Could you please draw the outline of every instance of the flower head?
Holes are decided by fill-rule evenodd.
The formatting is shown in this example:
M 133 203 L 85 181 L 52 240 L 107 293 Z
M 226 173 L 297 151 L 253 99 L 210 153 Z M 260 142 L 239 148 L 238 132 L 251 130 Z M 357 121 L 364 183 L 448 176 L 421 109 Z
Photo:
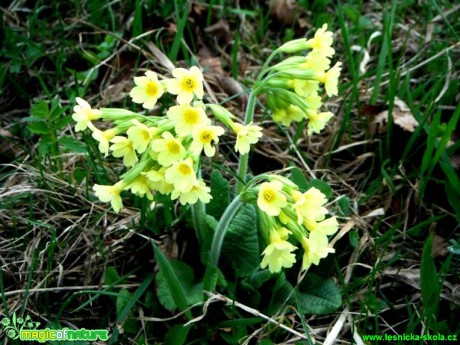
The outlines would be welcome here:
M 200 126 L 195 128 L 193 132 L 193 139 L 192 143 L 190 147 L 191 152 L 195 155 L 199 155 L 203 149 L 207 157 L 211 157 L 215 155 L 215 147 L 211 145 L 214 141 L 215 144 L 219 142 L 219 136 L 224 134 L 224 129 L 219 126 L 212 126 L 209 125 L 205 126 Z
M 313 38 L 308 40 L 306 43 L 308 47 L 318 51 L 324 56 L 328 57 L 332 56 L 335 52 L 331 46 L 333 42 L 333 34 L 331 31 L 327 31 L 327 24 L 324 24 L 321 28 L 317 30 Z
M 143 153 L 147 148 L 153 138 L 154 138 L 158 131 L 158 129 L 154 127 L 149 127 L 142 123 L 137 120 L 131 120 L 134 126 L 130 127 L 127 131 L 128 138 L 132 141 L 134 149 L 139 153 Z
M 304 221 L 306 219 L 314 221 L 319 221 L 324 219 L 326 214 L 328 213 L 327 209 L 323 206 L 327 201 L 326 196 L 318 189 L 313 187 L 304 193 L 301 193 L 297 191 L 292 191 L 291 194 L 294 200 L 293 208 L 296 211 L 298 224 L 302 224 Z
M 181 142 L 181 141 L 174 137 L 171 133 L 166 131 L 162 135 L 163 139 L 158 139 L 153 141 L 151 146 L 151 150 L 158 153 L 157 161 L 163 166 L 167 167 L 171 165 L 175 162 L 181 160 L 185 157 L 186 151 Z
M 175 130 L 178 136 L 184 136 L 191 135 L 196 127 L 202 124 L 209 125 L 210 121 L 207 117 L 203 108 L 199 106 L 198 107 L 192 106 L 188 104 L 180 104 L 182 105 L 174 106 L 170 107 L 166 115 L 174 122 Z
M 275 273 L 281 271 L 282 267 L 288 268 L 292 267 L 295 262 L 295 254 L 291 253 L 297 248 L 293 245 L 287 241 L 287 239 L 289 232 L 286 228 L 282 227 L 276 230 L 270 230 L 270 243 L 263 252 L 264 256 L 261 263 L 262 270 L 268 266 L 270 272 Z
M 327 237 L 317 232 L 310 232 L 309 238 L 305 237 L 301 240 L 301 244 L 304 250 L 303 260 L 302 265 L 302 270 L 306 270 L 313 264 L 318 265 L 321 258 L 325 258 L 329 253 L 334 253 L 335 251 L 333 248 L 329 247 Z
M 153 109 L 158 99 L 162 96 L 164 92 L 163 87 L 159 81 L 156 73 L 151 71 L 146 71 L 145 76 L 139 77 L 134 77 L 134 81 L 136 85 L 131 91 L 130 94 L 133 102 L 136 103 L 142 104 L 145 109 Z
M 152 188 L 153 189 L 160 192 L 161 194 L 165 195 L 170 193 L 173 189 L 173 185 L 167 182 L 166 183 L 165 177 L 166 167 L 163 167 L 158 170 L 151 170 L 147 172 L 140 173 L 144 175 L 150 180 Z
M 77 97 L 75 101 L 79 104 L 74 107 L 74 113 L 72 116 L 73 120 L 77 121 L 75 128 L 76 131 L 82 131 L 86 129 L 91 121 L 101 119 L 101 114 L 100 110 L 96 109 L 92 109 L 90 105 L 86 101 L 79 97 Z
M 203 203 L 209 203 L 212 198 L 210 194 L 210 188 L 206 185 L 202 179 L 198 179 L 200 180 L 196 180 L 191 190 L 184 193 L 180 193 L 179 191 L 175 190 L 172 192 L 171 197 L 172 200 L 179 198 L 181 205 L 191 204 L 195 204 L 199 199 Z
M 333 113 L 329 112 L 325 112 L 317 113 L 318 112 L 311 110 L 313 111 L 307 111 L 309 121 L 308 124 L 308 135 L 311 135 L 313 133 L 320 133 L 320 131 L 324 129 L 328 121 L 333 117 Z
M 195 172 L 193 168 L 193 164 L 192 159 L 188 158 L 182 161 L 176 162 L 165 171 L 165 178 L 166 182 L 173 185 L 175 190 L 181 193 L 187 193 L 192 189 L 195 184 L 196 180 L 196 176 Z
M 248 153 L 250 149 L 250 145 L 257 143 L 262 136 L 263 136 L 262 132 L 262 128 L 251 123 L 247 125 L 243 125 L 236 122 L 232 124 L 232 128 L 237 136 L 235 147 L 235 151 L 243 155 Z
M 327 95 L 330 96 L 339 94 L 338 93 L 338 79 L 340 75 L 341 69 L 341 62 L 337 62 L 334 66 L 324 73 L 320 73 L 318 76 L 318 80 L 323 83 L 324 83 Z
M 120 194 L 123 189 L 125 185 L 123 181 L 118 181 L 115 185 L 111 186 L 107 185 L 97 185 L 97 184 L 93 186 L 93 190 L 95 191 L 95 195 L 99 198 L 100 201 L 105 202 L 110 202 L 112 207 L 117 214 L 123 206 L 122 201 Z
M 194 66 L 189 70 L 182 68 L 175 68 L 172 72 L 174 79 L 167 80 L 167 88 L 168 92 L 172 94 L 177 95 L 177 102 L 180 104 L 185 104 L 190 103 L 193 99 L 194 94 L 200 100 L 204 97 L 203 84 L 203 77 L 202 73 L 198 67 Z
M 127 138 L 120 136 L 116 136 L 109 141 L 113 143 L 110 147 L 110 150 L 113 150 L 112 155 L 115 157 L 123 157 L 123 163 L 126 167 L 130 167 L 135 165 L 138 160 L 133 146 L 133 142 Z
M 280 181 L 274 180 L 270 182 L 265 182 L 260 185 L 259 188 L 257 203 L 258 207 L 269 215 L 272 216 L 278 216 L 282 208 L 287 206 L 287 202 L 286 197 L 282 192 L 283 185 Z
M 302 97 L 307 97 L 313 94 L 317 94 L 319 87 L 319 85 L 317 81 L 313 80 L 305 80 L 295 79 L 293 80 L 292 80 L 291 84 L 296 94 Z
M 130 189 L 133 194 L 141 197 L 146 196 L 149 200 L 153 200 L 153 195 L 151 191 L 155 189 L 155 185 L 145 174 L 141 174 L 133 180 L 130 184 L 125 187 L 125 189 Z
M 288 108 L 284 109 L 277 109 L 273 114 L 273 119 L 274 121 L 282 123 L 286 127 L 291 125 L 292 121 L 298 122 L 302 120 L 304 116 L 304 112 L 297 106 L 291 104 Z
M 95 140 L 99 142 L 99 143 L 98 147 L 100 152 L 104 154 L 105 157 L 107 157 L 109 149 L 110 144 L 109 141 L 115 137 L 115 135 L 120 131 L 116 128 L 114 128 L 103 131 L 100 130 L 90 123 L 88 123 L 88 127 L 90 128 L 92 132 L 92 136 Z

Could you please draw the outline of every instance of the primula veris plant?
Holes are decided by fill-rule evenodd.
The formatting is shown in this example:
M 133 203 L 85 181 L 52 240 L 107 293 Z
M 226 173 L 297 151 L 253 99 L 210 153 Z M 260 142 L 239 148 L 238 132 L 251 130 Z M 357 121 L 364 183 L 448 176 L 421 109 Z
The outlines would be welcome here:
M 90 130 L 102 155 L 120 158 L 127 170 L 114 185 L 96 185 L 92 188 L 100 201 L 110 203 L 116 213 L 123 208 L 121 193 L 125 191 L 152 201 L 156 192 L 167 196 L 183 205 L 201 203 L 209 203 L 212 198 L 210 188 L 201 177 L 202 156 L 215 157 L 218 143 L 227 132 L 233 132 L 236 137 L 234 149 L 240 156 L 235 200 L 223 214 L 217 229 L 227 226 L 236 212 L 236 201 L 253 204 L 257 209 L 259 229 L 267 247 L 262 251 L 261 267 L 276 273 L 295 264 L 297 250 L 303 249 L 301 269 L 306 270 L 334 251 L 330 246 L 328 237 L 336 232 L 339 224 L 326 207 L 327 197 L 314 186 L 302 193 L 297 185 L 285 177 L 274 174 L 265 174 L 255 177 L 247 183 L 246 176 L 249 150 L 263 137 L 262 128 L 253 122 L 256 98 L 265 93 L 267 108 L 271 110 L 273 121 L 289 127 L 293 122 L 308 121 L 307 130 L 308 135 L 320 133 L 334 115 L 329 111 L 321 111 L 323 95 L 332 96 L 338 93 L 338 80 L 341 69 L 340 61 L 331 68 L 331 59 L 334 53 L 332 34 L 325 25 L 310 39 L 299 39 L 288 42 L 274 51 L 262 67 L 250 93 L 244 123 L 239 122 L 235 116 L 221 105 L 205 103 L 202 71 L 197 67 L 173 69 L 170 78 L 163 78 L 153 71 L 146 71 L 144 76 L 134 77 L 135 85 L 129 94 L 133 102 L 152 112 L 147 115 L 118 108 L 93 109 L 84 99 L 77 98 L 73 118 L 76 122 L 75 131 Z M 275 64 L 270 63 L 276 56 L 284 53 L 295 54 Z M 94 122 L 100 120 L 111 123 L 110 129 L 101 130 Z M 156 109 L 159 103 L 165 111 L 160 115 Z M 171 98 L 175 99 L 175 104 L 169 104 Z

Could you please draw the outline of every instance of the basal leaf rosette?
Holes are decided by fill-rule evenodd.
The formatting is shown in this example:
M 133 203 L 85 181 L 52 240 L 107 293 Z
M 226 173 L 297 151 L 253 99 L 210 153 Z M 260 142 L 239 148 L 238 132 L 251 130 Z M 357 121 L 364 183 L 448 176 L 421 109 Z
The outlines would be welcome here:
M 220 105 L 208 104 L 203 103 L 203 75 L 197 67 L 188 69 L 178 68 L 172 71 L 172 78 L 160 80 L 160 76 L 152 71 L 147 71 L 144 76 L 134 78 L 134 86 L 130 93 L 131 99 L 152 114 L 144 114 L 118 108 L 109 108 L 93 109 L 83 98 L 77 98 L 73 116 L 76 122 L 75 131 L 91 130 L 93 140 L 98 141 L 98 148 L 105 158 L 109 156 L 120 159 L 127 171 L 120 176 L 120 180 L 112 185 L 94 185 L 93 190 L 100 201 L 110 203 L 115 212 L 119 212 L 123 207 L 122 192 L 128 191 L 135 195 L 153 200 L 156 193 L 167 195 L 173 200 L 177 200 L 183 205 L 199 202 L 207 203 L 211 200 L 210 189 L 203 180 L 199 172 L 203 156 L 214 157 L 217 151 L 217 145 L 220 139 L 226 132 L 225 128 L 235 133 L 236 137 L 235 151 L 248 154 L 251 146 L 257 142 L 262 135 L 262 128 L 255 125 L 244 125 L 238 122 L 233 114 Z M 176 103 L 168 107 L 160 114 L 155 113 L 157 106 L 168 93 L 175 97 Z M 102 130 L 101 121 L 110 124 L 110 128 Z
M 264 174 L 254 179 L 244 190 L 241 197 L 243 201 L 254 204 L 258 210 L 259 227 L 262 235 L 267 245 L 262 254 L 261 268 L 267 268 L 273 273 L 279 272 L 284 268 L 291 268 L 296 261 L 295 253 L 298 248 L 302 248 L 304 253 L 302 259 L 302 270 L 308 270 L 312 264 L 318 265 L 321 259 L 336 251 L 329 245 L 329 237 L 337 232 L 339 224 L 335 216 L 330 216 L 330 211 L 326 208 L 327 198 L 319 189 L 312 187 L 304 192 L 299 191 L 298 186 L 288 179 L 278 175 Z

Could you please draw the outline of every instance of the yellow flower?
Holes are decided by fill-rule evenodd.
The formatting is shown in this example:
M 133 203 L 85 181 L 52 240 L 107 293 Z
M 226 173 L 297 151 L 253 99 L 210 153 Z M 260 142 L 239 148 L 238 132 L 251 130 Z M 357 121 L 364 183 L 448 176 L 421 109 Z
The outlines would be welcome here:
M 294 105 L 290 105 L 288 108 L 284 109 L 277 109 L 273 114 L 273 120 L 279 123 L 281 123 L 285 126 L 290 126 L 292 122 L 293 121 L 298 122 L 302 120 L 304 116 L 304 112 L 298 107 Z
M 178 136 L 184 136 L 191 135 L 195 127 L 201 124 L 208 125 L 210 124 L 210 120 L 207 117 L 203 108 L 199 106 L 195 107 L 188 104 L 180 104 L 182 105 L 174 106 L 170 107 L 166 115 L 174 122 L 175 130 Z
M 262 270 L 268 266 L 270 272 L 275 273 L 279 272 L 283 267 L 288 268 L 292 267 L 295 262 L 295 254 L 291 253 L 297 248 L 289 242 L 288 243 L 287 239 L 289 232 L 286 228 L 282 227 L 277 230 L 270 230 L 270 243 L 265 249 L 262 254 L 264 255 L 261 264 Z
M 296 191 L 291 191 L 291 195 L 294 200 L 293 208 L 296 211 L 298 224 L 302 224 L 305 220 L 318 221 L 323 220 L 328 212 L 326 208 L 322 206 L 327 202 L 326 196 L 320 191 L 317 188 L 313 187 L 304 193 Z
M 308 110 L 318 110 L 322 105 L 322 101 L 321 97 L 317 94 L 311 94 L 305 98 L 305 102 L 308 104 L 308 108 L 307 112 L 308 114 Z
M 320 133 L 320 131 L 324 129 L 328 121 L 333 117 L 333 113 L 329 112 L 325 112 L 317 113 L 316 111 L 312 110 L 307 110 L 308 118 L 309 119 L 308 126 L 308 135 L 311 135 L 313 133 Z
M 215 147 L 211 145 L 213 141 L 216 145 L 219 141 L 218 135 L 219 136 L 224 134 L 224 128 L 217 126 L 200 126 L 195 128 L 193 132 L 193 140 L 190 149 L 193 154 L 197 156 L 200 155 L 203 148 L 206 156 L 210 157 L 214 156 L 215 152 Z
M 315 232 L 310 232 L 309 238 L 305 237 L 301 240 L 301 244 L 304 250 L 303 260 L 302 265 L 302 270 L 308 270 L 311 264 L 318 265 L 321 258 L 325 258 L 329 253 L 334 253 L 335 251 L 333 248 L 329 247 L 327 237 L 319 233 Z
M 328 57 L 332 56 L 335 52 L 331 46 L 333 42 L 333 34 L 331 31 L 327 31 L 327 24 L 324 24 L 321 28 L 316 31 L 314 38 L 310 39 L 306 43 L 308 47 L 318 51 L 324 56 Z
M 161 194 L 165 195 L 170 193 L 173 189 L 173 185 L 165 181 L 165 173 L 167 168 L 163 167 L 158 170 L 151 170 L 147 172 L 140 173 L 144 175 L 151 181 L 152 185 L 152 189 L 153 189 L 160 192 Z
M 117 214 L 123 206 L 122 201 L 120 194 L 124 187 L 125 186 L 123 181 L 118 181 L 115 185 L 111 186 L 105 185 L 97 185 L 97 184 L 93 186 L 93 190 L 95 191 L 95 195 L 99 198 L 100 201 L 105 202 L 110 202 L 112 207 Z
M 232 123 L 232 128 L 237 136 L 235 147 L 235 151 L 240 153 L 242 155 L 247 154 L 250 150 L 250 145 L 257 143 L 262 136 L 263 136 L 261 127 L 252 124 L 252 121 L 249 125 L 244 125 L 237 123 Z
M 305 60 L 298 66 L 302 69 L 305 69 L 310 70 L 317 73 L 321 73 L 325 71 L 330 67 L 330 63 L 331 63 L 330 59 L 321 54 L 319 51 L 313 50 L 315 51 L 310 52 L 305 58 Z
M 324 83 L 327 95 L 330 96 L 339 94 L 338 93 L 338 79 L 340 75 L 341 69 L 341 62 L 337 62 L 333 67 L 326 72 L 324 73 L 319 73 L 317 76 L 318 81 Z
M 192 189 L 195 184 L 196 180 L 196 176 L 195 172 L 193 168 L 193 164 L 192 159 L 188 158 L 182 161 L 176 162 L 165 171 L 165 178 L 166 182 L 173 185 L 175 190 L 181 193 L 187 193 Z
M 151 146 L 151 150 L 155 152 L 159 153 L 157 159 L 158 163 L 165 167 L 171 166 L 174 162 L 181 160 L 185 157 L 186 153 L 185 149 L 181 143 L 181 141 L 176 138 L 169 132 L 163 132 L 162 137 L 164 139 L 158 139 L 153 141 Z
M 75 101 L 79 104 L 74 107 L 74 113 L 72 116 L 73 120 L 78 121 L 75 127 L 75 131 L 82 131 L 86 129 L 91 121 L 101 119 L 101 114 L 100 110 L 96 109 L 92 109 L 90 105 L 86 101 L 79 97 L 77 97 Z
M 317 95 L 318 89 L 319 89 L 319 85 L 317 81 L 311 80 L 303 80 L 295 79 L 290 82 L 296 94 L 302 97 L 308 97 L 313 94 L 313 95 Z
M 110 146 L 110 150 L 113 150 L 112 155 L 115 157 L 123 157 L 123 163 L 126 167 L 130 167 L 135 165 L 138 160 L 134 149 L 132 141 L 127 138 L 120 136 L 116 136 L 109 141 L 114 144 Z
M 163 87 L 159 81 L 156 73 L 151 71 L 146 71 L 145 76 L 139 77 L 134 77 L 134 81 L 136 85 L 131 91 L 130 94 L 133 102 L 136 103 L 142 104 L 145 109 L 153 109 L 158 99 L 162 96 L 164 92 Z
M 90 122 L 89 124 L 88 122 L 88 126 L 92 131 L 92 136 L 95 140 L 99 142 L 99 143 L 98 147 L 100 152 L 104 154 L 105 157 L 107 157 L 109 149 L 109 143 L 111 139 L 115 137 L 115 135 L 120 131 L 116 128 L 109 129 L 105 131 L 102 131 L 98 129 Z
M 194 66 L 188 70 L 181 68 L 177 68 L 172 71 L 172 75 L 174 76 L 174 79 L 170 79 L 166 81 L 167 87 L 168 92 L 172 94 L 177 95 L 177 102 L 180 104 L 185 104 L 190 103 L 193 99 L 194 94 L 200 100 L 204 97 L 203 84 L 204 79 L 202 73 L 198 67 Z
M 195 181 L 195 183 L 190 191 L 184 193 L 174 190 L 171 195 L 171 199 L 174 200 L 180 197 L 180 202 L 182 205 L 191 204 L 195 204 L 199 200 L 204 203 L 209 203 L 212 198 L 210 194 L 210 188 L 206 186 L 206 185 L 202 179 Z
M 130 189 L 132 193 L 136 195 L 141 197 L 146 196 L 149 200 L 153 200 L 153 197 L 152 190 L 154 190 L 155 185 L 146 175 L 142 174 L 141 174 L 133 180 L 125 189 Z
M 282 192 L 283 184 L 279 181 L 275 180 L 270 182 L 265 182 L 260 185 L 258 195 L 257 204 L 260 209 L 266 213 L 271 216 L 276 216 L 280 214 L 281 208 L 286 207 L 287 203 L 286 196 Z
M 304 224 L 310 232 L 316 232 L 326 236 L 332 235 L 337 232 L 338 228 L 338 223 L 336 217 L 331 217 L 320 222 L 316 222 L 312 220 L 306 219 L 304 222 Z
M 152 139 L 154 138 L 158 131 L 156 127 L 149 127 L 141 123 L 137 120 L 131 120 L 134 126 L 130 127 L 127 131 L 128 138 L 132 141 L 134 149 L 140 154 L 144 152 L 147 148 Z

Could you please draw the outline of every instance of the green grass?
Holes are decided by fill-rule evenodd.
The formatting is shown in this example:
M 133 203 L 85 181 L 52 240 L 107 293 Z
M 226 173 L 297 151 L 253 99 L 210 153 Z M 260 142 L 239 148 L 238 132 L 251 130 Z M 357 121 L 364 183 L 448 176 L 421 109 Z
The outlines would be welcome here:
M 447 1 L 337 2 L 320 0 L 298 2 L 296 23 L 283 27 L 262 0 L 250 4 L 218 1 L 203 4 L 174 1 L 83 2 L 65 1 L 38 1 L 26 11 L 15 8 L 3 12 L 0 29 L 0 96 L 2 113 L 0 159 L 0 270 L 1 315 L 29 315 L 43 326 L 57 327 L 71 324 L 79 328 L 111 328 L 111 342 L 123 344 L 186 343 L 243 343 L 251 334 L 262 344 L 282 343 L 296 336 L 244 308 L 203 297 L 203 287 L 233 300 L 308 336 L 308 344 L 323 343 L 339 316 L 347 308 L 358 334 L 460 334 L 458 296 L 454 290 L 459 283 L 459 255 L 447 249 L 451 240 L 459 242 L 460 200 L 458 125 L 460 117 L 458 72 L 459 11 L 449 13 L 455 3 Z M 346 196 L 329 206 L 351 230 L 335 243 L 336 252 L 311 269 L 306 277 L 315 283 L 333 276 L 342 296 L 342 305 L 319 316 L 304 311 L 300 304 L 310 298 L 298 278 L 299 265 L 274 277 L 244 261 L 230 241 L 221 240 L 222 252 L 217 269 L 208 264 L 206 232 L 194 233 L 195 223 L 212 230 L 222 212 L 213 210 L 215 218 L 203 217 L 203 209 L 180 208 L 168 199 L 156 196 L 154 210 L 145 200 L 125 195 L 125 210 L 116 215 L 94 197 L 92 185 L 114 183 L 123 172 L 117 160 L 103 157 L 89 134 L 74 132 L 70 117 L 77 95 L 99 106 L 127 106 L 133 76 L 141 75 L 144 68 L 169 73 L 148 49 L 147 42 L 154 42 L 172 62 L 185 67 L 204 60 L 203 47 L 220 60 L 224 73 L 249 88 L 269 53 L 291 36 L 311 35 L 325 21 L 334 32 L 337 59 L 343 63 L 339 97 L 329 100 L 328 108 L 337 115 L 322 135 L 307 136 L 302 124 L 283 130 L 271 121 L 262 98 L 257 101 L 256 122 L 263 118 L 266 137 L 248 164 L 253 173 L 296 166 L 298 170 L 284 174 L 307 185 L 311 179 L 305 163 L 318 179 L 314 185 L 329 184 L 332 188 L 330 201 Z M 236 159 L 228 150 L 228 142 L 219 145 L 226 162 L 205 162 L 202 176 L 212 181 L 211 169 L 218 170 L 231 182 L 225 188 L 232 191 L 235 183 Z M 241 118 L 244 112 L 239 97 L 222 87 L 209 72 L 210 85 L 219 101 Z M 419 125 L 412 131 L 405 130 L 395 122 L 399 99 L 403 101 Z M 263 248 L 256 235 L 245 234 L 246 228 L 237 221 L 231 224 L 233 239 L 245 239 L 251 248 Z M 223 19 L 230 26 L 231 41 L 203 29 Z M 356 45 L 366 49 L 370 57 L 364 72 L 359 71 L 364 52 L 354 49 Z M 388 110 L 387 122 L 377 126 L 372 123 L 382 110 Z M 138 48 L 128 46 L 126 42 L 153 28 L 159 31 L 133 41 Z M 353 341 L 350 329 L 339 334 L 341 340 Z M 183 328 L 188 321 L 205 314 L 203 318 Z M 377 31 L 382 32 L 368 45 L 369 38 Z M 433 37 L 425 41 L 428 31 Z

